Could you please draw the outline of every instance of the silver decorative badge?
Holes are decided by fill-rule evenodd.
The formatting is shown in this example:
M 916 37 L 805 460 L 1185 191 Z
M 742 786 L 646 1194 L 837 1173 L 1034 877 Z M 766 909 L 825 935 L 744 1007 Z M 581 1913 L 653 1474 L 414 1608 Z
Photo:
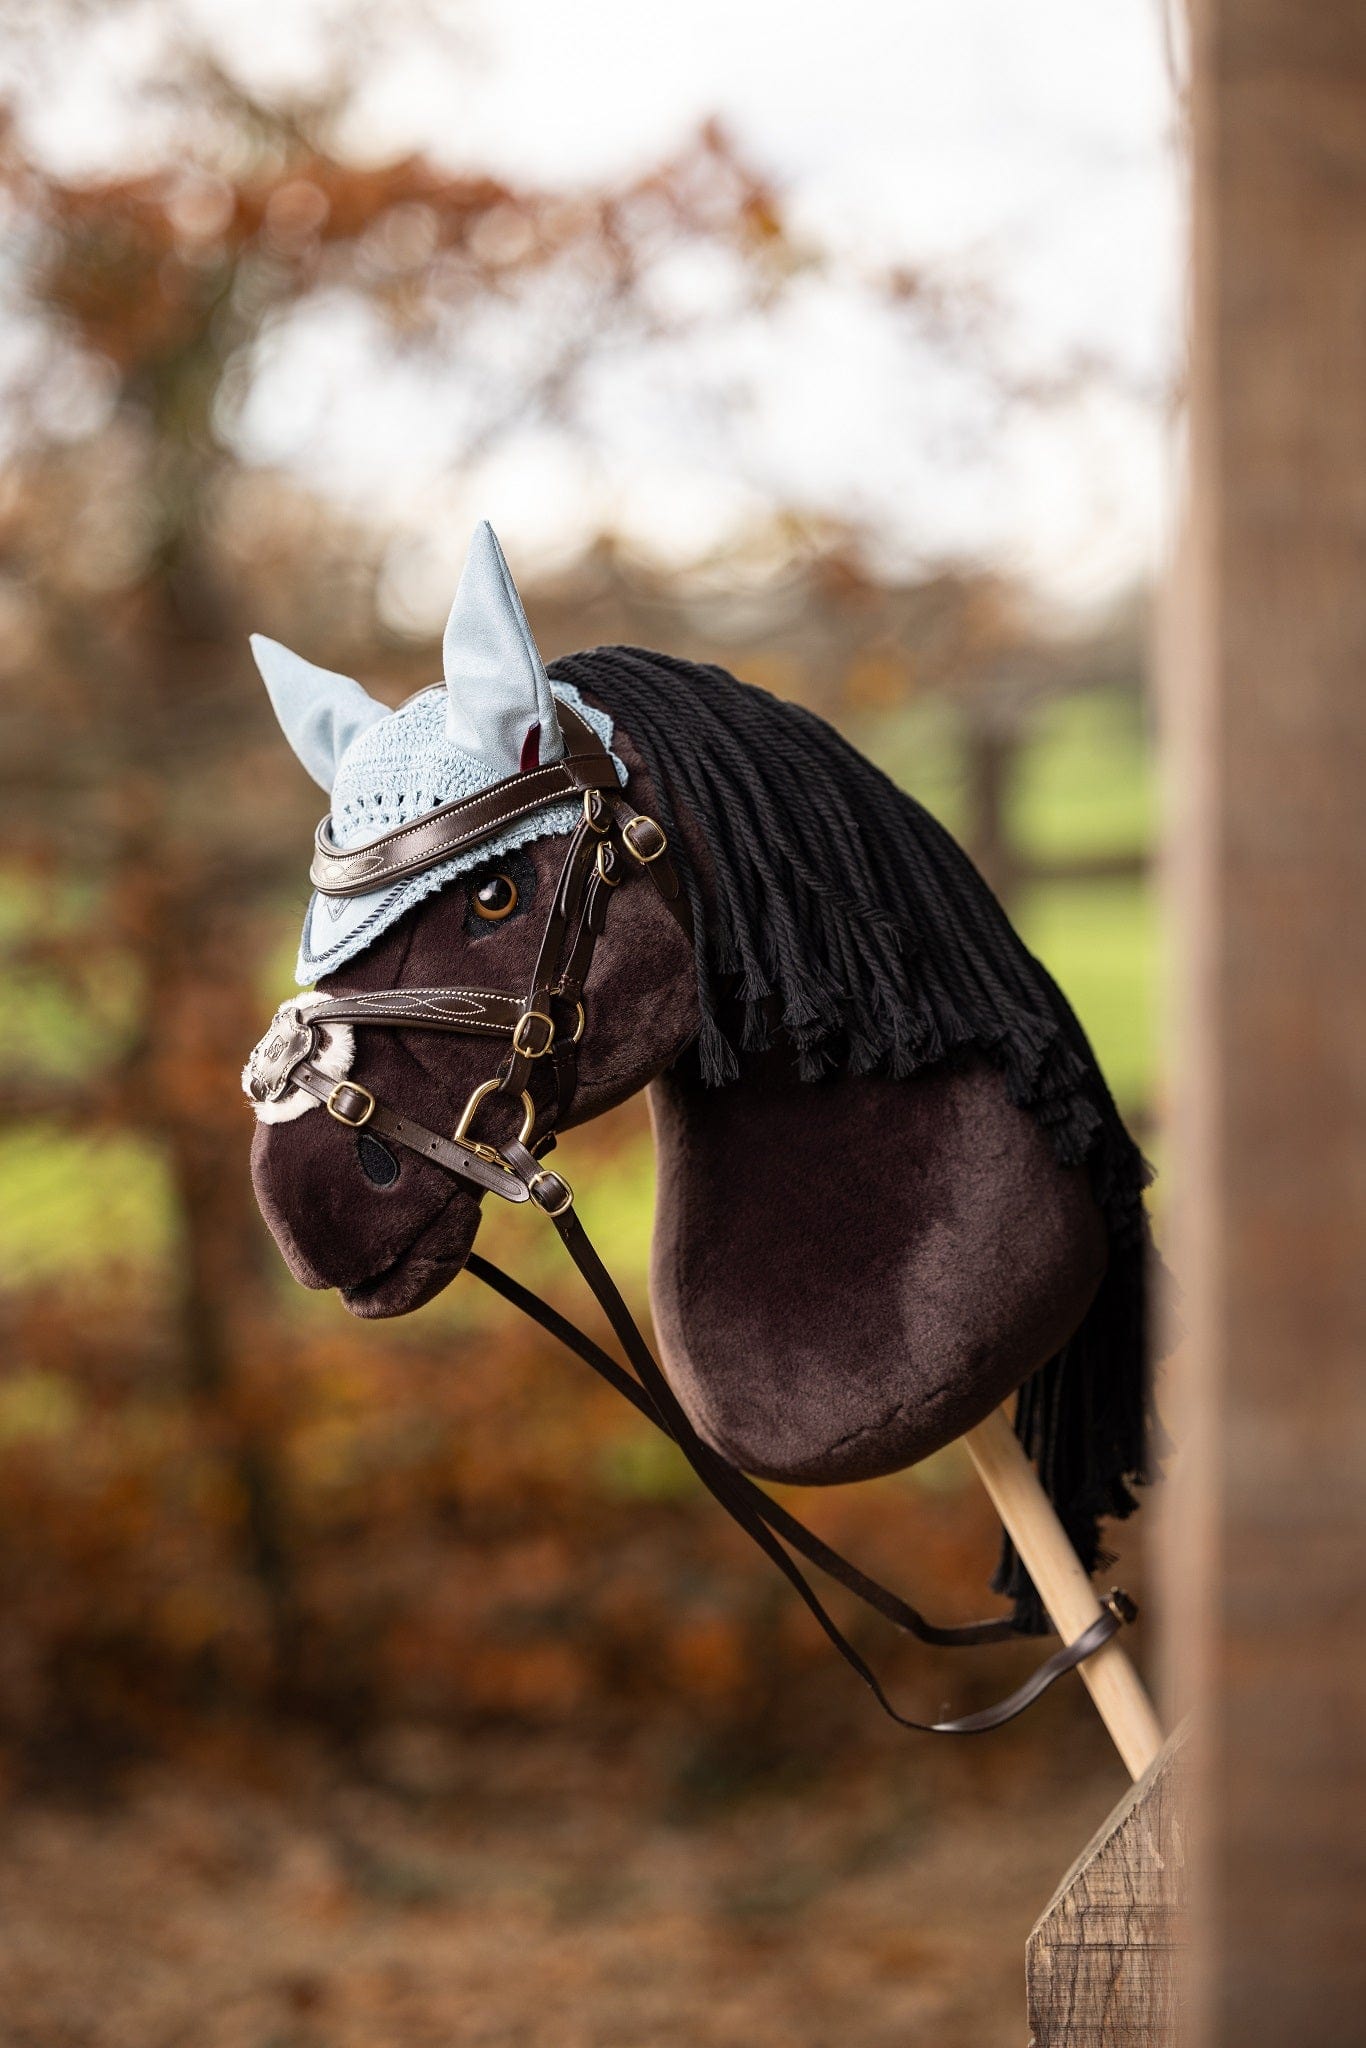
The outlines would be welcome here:
M 316 1029 L 300 1012 L 297 1001 L 285 1001 L 277 1011 L 266 1033 L 254 1048 L 243 1071 L 243 1090 L 254 1103 L 275 1102 L 286 1090 L 293 1067 L 314 1050 Z

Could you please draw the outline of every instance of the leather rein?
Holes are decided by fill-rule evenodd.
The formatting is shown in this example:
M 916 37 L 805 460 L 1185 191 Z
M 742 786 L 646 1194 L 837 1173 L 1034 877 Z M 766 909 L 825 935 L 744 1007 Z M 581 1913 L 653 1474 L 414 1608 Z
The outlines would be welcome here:
M 317 1100 L 337 1122 L 415 1153 L 481 1192 L 535 1207 L 550 1220 L 626 1355 L 629 1372 L 557 1310 L 475 1253 L 466 1268 L 593 1369 L 677 1446 L 699 1480 L 787 1578 L 832 1644 L 901 1727 L 953 1736 L 984 1732 L 1012 1720 L 1064 1674 L 1094 1654 L 1137 1614 L 1127 1594 L 1112 1588 L 1097 1619 L 1000 1703 L 959 1718 L 928 1723 L 902 1716 L 865 1660 L 828 1612 L 793 1556 L 794 1552 L 914 1638 L 935 1646 L 964 1647 L 1009 1640 L 1015 1632 L 1007 1616 L 955 1626 L 939 1626 L 843 1558 L 698 1435 L 577 1216 L 570 1183 L 543 1163 L 576 1088 L 584 986 L 616 889 L 646 875 L 692 944 L 692 920 L 662 828 L 624 799 L 611 757 L 588 722 L 562 701 L 557 707 L 568 750 L 563 758 L 506 779 L 348 851 L 334 845 L 328 819 L 318 827 L 310 879 L 322 894 L 355 897 L 421 872 L 487 839 L 534 810 L 578 796 L 584 810 L 570 837 L 526 997 L 472 988 L 400 989 L 330 996 L 307 1007 L 284 1004 L 247 1068 L 247 1093 L 261 1103 L 298 1088 Z M 355 1080 L 337 1078 L 318 1063 L 319 1028 L 331 1024 L 459 1032 L 506 1041 L 496 1071 L 474 1088 L 451 1136 L 436 1132 L 387 1105 Z M 472 1135 L 484 1107 L 500 1098 L 521 1109 L 519 1133 L 493 1141 Z

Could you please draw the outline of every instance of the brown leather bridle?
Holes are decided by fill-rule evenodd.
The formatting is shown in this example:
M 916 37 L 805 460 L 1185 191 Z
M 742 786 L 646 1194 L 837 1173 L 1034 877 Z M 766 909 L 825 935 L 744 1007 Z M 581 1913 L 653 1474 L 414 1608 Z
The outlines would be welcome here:
M 466 1268 L 580 1357 L 676 1444 L 702 1483 L 787 1577 L 827 1636 L 895 1721 L 908 1728 L 940 1734 L 982 1733 L 1015 1717 L 1059 1677 L 1099 1650 L 1137 1611 L 1125 1593 L 1112 1588 L 1095 1623 L 1045 1661 L 1009 1698 L 971 1715 L 928 1724 L 907 1718 L 895 1710 L 873 1671 L 827 1611 L 790 1553 L 796 1552 L 898 1626 L 927 1644 L 962 1647 L 1010 1639 L 1013 1624 L 1003 1617 L 952 1627 L 936 1625 L 839 1555 L 697 1434 L 578 1218 L 570 1183 L 543 1163 L 576 1090 L 587 976 L 616 891 L 636 877 L 647 877 L 692 943 L 691 916 L 661 826 L 625 800 L 611 756 L 587 721 L 562 700 L 557 707 L 568 750 L 561 759 L 511 777 L 352 849 L 336 847 L 326 818 L 317 830 L 311 878 L 320 893 L 354 897 L 421 873 L 493 837 L 531 812 L 578 796 L 583 814 L 571 833 L 526 996 L 466 987 L 365 991 L 282 1007 L 247 1068 L 247 1094 L 262 1104 L 296 1088 L 315 1098 L 340 1125 L 375 1135 L 436 1164 L 473 1189 L 534 1206 L 550 1219 L 622 1346 L 635 1377 L 550 1305 L 473 1253 Z M 329 1073 L 314 1057 L 328 1024 L 458 1032 L 506 1042 L 496 1069 L 474 1088 L 450 1137 L 393 1110 L 357 1081 Z M 521 1107 L 518 1135 L 491 1140 L 471 1135 L 483 1106 L 501 1097 Z
M 361 895 L 431 868 L 495 836 L 526 814 L 578 796 L 583 814 L 571 834 L 526 995 L 463 987 L 369 991 L 329 997 L 309 1007 L 304 1023 L 311 1032 L 330 1023 L 450 1031 L 507 1041 L 498 1067 L 473 1090 L 450 1138 L 401 1115 L 355 1081 L 332 1078 L 304 1052 L 294 1056 L 288 1083 L 319 1099 L 336 1120 L 414 1151 L 458 1176 L 514 1202 L 533 1200 L 550 1215 L 573 1204 L 568 1183 L 539 1164 L 575 1094 L 587 978 L 613 893 L 632 872 L 645 872 L 691 941 L 691 920 L 661 827 L 625 801 L 611 757 L 590 724 L 565 703 L 558 708 L 568 751 L 559 761 L 524 772 L 347 851 L 332 844 L 329 819 L 318 827 L 311 878 L 322 894 Z M 518 1137 L 489 1144 L 472 1134 L 483 1104 L 501 1096 L 521 1106 Z

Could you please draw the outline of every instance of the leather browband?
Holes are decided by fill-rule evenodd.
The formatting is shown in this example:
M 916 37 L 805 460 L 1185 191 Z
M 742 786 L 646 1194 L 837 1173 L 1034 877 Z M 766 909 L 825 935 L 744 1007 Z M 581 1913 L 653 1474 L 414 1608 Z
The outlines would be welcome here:
M 570 751 L 559 760 L 506 778 L 475 794 L 444 805 L 347 851 L 336 847 L 330 837 L 330 815 L 318 825 L 309 879 L 320 893 L 340 898 L 368 894 L 398 879 L 419 873 L 490 837 L 527 813 L 592 789 L 616 792 L 619 786 L 615 765 L 593 728 L 562 700 L 557 706 L 560 723 Z

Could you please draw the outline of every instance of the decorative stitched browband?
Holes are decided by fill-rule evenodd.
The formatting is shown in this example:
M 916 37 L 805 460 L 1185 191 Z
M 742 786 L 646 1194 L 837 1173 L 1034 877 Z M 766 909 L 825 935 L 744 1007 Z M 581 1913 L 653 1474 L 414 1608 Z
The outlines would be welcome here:
M 508 777 L 475 794 L 438 807 L 419 818 L 350 849 L 339 849 L 332 840 L 330 816 L 317 827 L 310 879 L 320 893 L 341 898 L 364 895 L 435 866 L 500 831 L 529 812 L 591 790 L 616 794 L 619 788 L 615 766 L 592 727 L 567 703 L 560 699 L 556 712 L 570 750 L 559 760 Z M 638 832 L 654 821 L 627 817 Z M 636 857 L 648 857 L 644 846 Z

